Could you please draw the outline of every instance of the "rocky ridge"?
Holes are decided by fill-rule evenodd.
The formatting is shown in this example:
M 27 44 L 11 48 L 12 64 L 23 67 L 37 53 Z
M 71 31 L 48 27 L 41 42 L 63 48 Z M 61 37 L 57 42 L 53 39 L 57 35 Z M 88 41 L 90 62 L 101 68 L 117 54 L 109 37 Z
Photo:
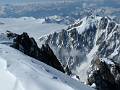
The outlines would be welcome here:
M 94 55 L 96 54 L 101 58 L 108 58 L 112 61 L 117 61 L 115 62 L 120 63 L 120 59 L 119 61 L 120 55 L 120 33 L 120 25 L 115 22 L 114 20 L 109 17 L 101 17 L 91 15 L 80 20 L 78 20 L 73 24 L 68 27 L 68 29 L 60 31 L 61 32 L 55 32 L 45 36 L 39 38 L 40 42 L 45 42 L 43 43 L 49 44 L 56 56 L 61 60 L 60 62 L 64 65 L 69 67 L 72 72 L 78 75 L 82 78 L 79 74 L 81 74 L 80 69 L 82 72 L 81 67 L 86 69 L 86 72 L 92 60 Z M 85 64 L 82 66 L 83 62 Z

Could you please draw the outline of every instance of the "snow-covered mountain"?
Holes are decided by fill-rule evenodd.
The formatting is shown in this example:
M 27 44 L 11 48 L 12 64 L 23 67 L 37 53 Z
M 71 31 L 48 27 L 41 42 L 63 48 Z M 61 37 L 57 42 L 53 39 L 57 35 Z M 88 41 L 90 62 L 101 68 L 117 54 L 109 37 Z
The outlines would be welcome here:
M 43 44 L 43 41 L 45 44 L 49 44 L 53 51 L 64 67 L 66 67 L 72 71 L 72 75 L 75 75 L 74 74 L 79 76 L 81 81 L 85 83 L 87 80 L 87 84 L 92 85 L 88 83 L 90 83 L 94 84 L 95 83 L 97 88 L 101 88 L 101 84 L 96 84 L 96 81 L 97 81 L 96 77 L 92 77 L 89 75 L 95 76 L 93 75 L 95 74 L 91 72 L 97 72 L 98 68 L 96 70 L 96 66 L 94 62 L 94 58 L 95 54 L 101 58 L 106 58 L 108 63 L 106 64 L 108 64 L 110 60 L 110 63 L 115 62 L 119 63 L 119 45 L 120 47 L 119 38 L 119 32 L 120 26 L 114 20 L 109 17 L 108 17 L 89 16 L 77 21 L 73 24 L 67 27 L 69 28 L 65 29 L 56 31 L 58 32 L 53 32 L 44 36 L 40 37 L 38 45 L 39 44 Z M 57 89 L 58 90 L 62 90 L 66 89 L 73 90 L 77 90 L 81 89 L 86 90 L 91 90 L 91 88 L 87 86 L 82 85 L 79 81 L 74 80 L 60 72 L 52 68 L 53 67 L 57 69 L 57 68 L 53 66 L 51 67 L 46 65 L 41 62 L 40 63 L 42 57 L 42 59 L 48 60 L 52 58 L 48 58 L 49 56 L 44 56 L 47 54 L 40 54 L 41 58 L 36 58 L 36 56 L 32 52 L 36 53 L 38 49 L 34 40 L 30 38 L 26 39 L 26 34 L 24 35 L 20 35 L 17 40 L 13 41 L 14 37 L 18 36 L 14 32 L 10 38 L 11 35 L 8 31 L 7 34 L 2 33 L 1 35 L 0 33 L 0 47 L 1 47 L 0 51 L 1 63 L 0 61 L 1 70 L 1 74 L 0 79 L 1 77 L 1 83 L 4 81 L 7 85 L 8 87 L 1 86 L 2 90 L 8 90 L 8 88 L 12 90 L 40 90 L 40 89 L 44 90 L 48 90 L 48 88 L 51 88 L 51 90 Z M 5 45 L 8 44 L 6 45 L 11 45 L 14 43 L 15 46 L 19 46 L 19 48 L 14 49 L 11 47 Z M 113 78 L 117 80 L 115 81 L 119 81 L 119 73 L 117 73 L 118 75 Z M 1 25 L 1 29 L 5 30 L 5 26 Z M 30 44 L 28 39 L 32 40 L 32 45 Z M 104 79 L 104 74 L 100 74 Z M 43 46 L 41 50 L 45 53 L 43 49 Z M 27 54 L 24 50 L 28 50 Z M 49 51 L 47 51 L 48 55 L 50 55 Z M 91 70 L 90 66 L 94 67 Z M 16 49 L 20 50 L 21 52 L 17 51 Z M 109 70 L 113 67 L 111 66 L 110 66 Z M 91 79 L 95 79 L 95 82 L 93 81 Z M 9 84 L 11 82 L 6 82 L 7 80 L 12 82 Z M 3 22 L 7 25 L 6 24 L 3 18 Z M 120 70 L 118 69 L 114 69 L 118 71 Z M 105 83 L 106 86 L 109 83 Z M 32 87 L 27 87 L 29 85 Z M 102 82 L 104 80 L 102 79 L 101 79 Z M 26 47 L 26 45 L 28 46 L 30 47 Z M 107 82 L 109 81 L 107 78 Z M 10 29 L 9 26 L 8 29 Z M 21 23 L 21 18 L 20 21 Z M 24 23 L 24 18 L 23 21 Z M 51 84 L 48 83 L 50 82 Z M 117 84 L 116 82 L 115 85 Z
M 87 86 L 86 86 L 79 81 L 75 80 L 61 72 L 57 70 L 56 70 L 57 68 L 56 67 L 60 68 L 57 62 L 57 59 L 55 60 L 56 57 L 51 54 L 53 54 L 49 47 L 48 46 L 44 46 L 40 49 L 41 48 L 38 48 L 37 44 L 34 39 L 29 37 L 26 33 L 24 33 L 20 35 L 7 31 L 7 32 L 5 35 L 4 33 L 0 34 L 0 80 L 0 89 L 3 90 L 49 90 L 47 89 L 56 90 L 80 90 L 78 89 L 85 90 L 93 90 L 91 87 Z M 13 45 L 12 46 L 12 47 L 9 46 Z M 17 48 L 19 50 L 16 50 Z M 51 65 L 53 67 L 50 67 Z M 14 48 L 12 48 L 13 46 Z M 15 47 L 16 49 L 14 49 Z M 46 65 L 47 63 L 48 65 Z M 48 66 L 49 64 L 50 66 Z M 32 57 L 29 57 L 30 56 Z
M 69 19 L 65 17 L 69 17 L 70 21 L 72 17 L 74 19 L 83 18 L 85 16 L 90 15 L 94 13 L 98 15 L 104 16 L 106 15 L 110 15 L 120 17 L 120 5 L 119 0 L 91 0 L 93 1 L 87 0 L 73 0 L 75 1 L 69 0 L 52 0 L 53 1 L 45 0 L 38 0 L 38 2 L 34 1 L 34 2 L 21 4 L 20 1 L 12 1 L 7 4 L 0 4 L 0 17 L 13 17 L 11 18 L 18 17 L 30 17 L 39 18 L 53 16 L 55 15 L 60 16 L 67 20 Z M 27 2 L 26 1 L 22 1 L 25 2 Z M 27 1 L 29 2 L 28 0 Z M 15 3 L 12 3 L 13 2 Z
M 2 0 L 0 3 L 0 90 L 62 90 L 94 90 L 94 88 L 98 90 L 120 90 L 120 0 L 58 0 L 6 0 Z
M 74 73 L 80 76 L 80 78 L 82 81 L 86 81 L 87 77 L 87 74 L 86 74 L 92 59 L 95 54 L 102 58 L 108 58 L 119 63 L 120 63 L 119 59 L 120 53 L 119 54 L 120 46 L 119 38 L 120 30 L 120 25 L 115 22 L 114 20 L 109 17 L 101 17 L 95 16 L 91 15 L 93 16 L 86 17 L 81 20 L 77 20 L 74 24 L 69 26 L 68 29 L 60 31 L 61 32 L 55 32 L 48 35 L 44 36 L 39 39 L 40 41 L 41 42 L 48 43 L 51 47 L 56 55 L 61 61 L 64 65 L 69 67 L 73 73 Z

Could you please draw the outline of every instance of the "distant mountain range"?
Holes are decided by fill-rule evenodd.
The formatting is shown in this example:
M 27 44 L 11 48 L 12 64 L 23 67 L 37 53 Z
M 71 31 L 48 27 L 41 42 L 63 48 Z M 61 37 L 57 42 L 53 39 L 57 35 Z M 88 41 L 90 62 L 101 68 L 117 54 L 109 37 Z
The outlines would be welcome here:
M 103 16 L 110 15 L 119 17 L 120 15 L 120 9 L 119 4 L 120 6 L 119 0 L 114 1 L 112 0 L 107 0 L 103 1 L 101 0 L 97 0 L 97 3 L 96 0 L 88 1 L 90 0 L 80 0 L 82 1 L 77 0 L 73 1 L 75 2 L 71 1 L 72 2 L 65 1 L 57 2 L 53 1 L 53 2 L 49 4 L 48 5 L 46 0 L 46 4 L 42 4 L 42 2 L 37 3 L 33 2 L 35 3 L 18 4 L 1 4 L 0 7 L 0 17 L 24 17 L 24 16 L 28 17 L 32 17 L 39 18 L 51 16 L 55 15 L 64 17 L 69 16 L 70 18 L 79 19 L 77 18 L 82 18 L 87 15 L 87 16 L 92 14 L 101 15 Z

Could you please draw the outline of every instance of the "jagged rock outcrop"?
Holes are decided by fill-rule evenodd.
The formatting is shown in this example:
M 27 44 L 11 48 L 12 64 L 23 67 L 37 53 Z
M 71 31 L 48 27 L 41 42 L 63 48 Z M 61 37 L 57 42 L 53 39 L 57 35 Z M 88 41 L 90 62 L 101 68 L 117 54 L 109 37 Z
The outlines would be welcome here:
M 81 62 L 85 60 L 86 58 L 86 52 L 89 52 L 92 48 L 94 45 L 94 40 L 96 32 L 96 27 L 94 24 L 93 26 L 89 26 L 91 27 L 87 29 L 87 32 L 83 32 L 83 34 L 80 34 L 78 30 L 75 28 L 73 28 L 69 30 L 64 30 L 64 29 L 60 32 L 55 32 L 47 36 L 47 39 L 45 39 L 45 43 L 49 44 L 56 55 L 60 60 L 63 60 L 60 62 L 66 66 L 68 65 L 71 71 L 72 70 L 73 70 L 77 67 L 75 66 L 79 66 Z M 40 41 L 43 41 L 44 40 L 44 36 L 43 38 L 40 38 Z M 78 23 L 77 25 L 79 25 Z M 76 26 L 75 24 L 74 26 Z
M 18 36 L 18 34 L 12 32 L 7 30 L 6 33 L 7 37 L 10 39 L 12 39 Z
M 16 33 L 12 33 L 11 31 L 7 31 L 4 33 L 0 33 L 0 44 L 12 45 L 13 43 L 13 39 L 18 36 L 17 35 Z
M 91 63 L 91 65 L 90 69 L 88 73 L 88 84 L 91 85 L 94 83 L 95 83 L 96 87 L 97 90 L 120 90 L 120 64 L 113 62 L 107 59 L 103 58 L 99 59 L 101 58 L 94 58 Z
M 96 53 L 102 58 L 108 58 L 119 63 L 120 63 L 120 25 L 118 24 L 113 20 L 109 17 L 87 16 L 89 17 L 86 17 L 81 20 L 76 21 L 73 25 L 71 25 L 66 29 L 59 32 L 55 32 L 46 36 L 39 38 L 40 42 L 43 42 L 49 44 L 52 49 L 57 57 L 58 58 L 61 60 L 62 64 L 63 64 L 66 66 L 68 65 L 71 71 L 77 71 L 76 68 L 76 67 L 80 67 L 81 63 L 85 61 L 90 62 L 89 60 L 91 60 L 93 55 Z
M 52 34 L 50 34 L 45 42 L 47 44 L 49 44 L 52 49 L 59 59 L 60 59 L 62 63 L 65 67 L 68 66 L 69 66 L 70 70 L 71 69 L 75 68 L 74 65 L 79 65 L 82 60 L 81 58 L 86 55 L 83 53 L 79 53 L 85 50 L 85 48 L 81 45 L 85 44 L 87 45 L 86 48 L 88 45 L 85 40 L 82 40 L 84 36 L 80 35 L 79 34 L 77 30 L 75 29 L 74 29 L 70 31 L 62 30 L 62 31 L 58 33 L 56 32 Z
M 27 33 L 24 32 L 23 34 L 19 35 L 17 35 L 15 39 L 13 41 L 13 45 L 10 45 L 13 47 L 19 50 L 25 54 L 32 57 L 45 63 L 63 72 L 65 72 L 61 64 L 57 58 L 54 54 L 52 50 L 49 46 L 48 44 L 43 45 L 41 46 L 43 47 L 39 48 L 35 40 L 33 39 L 35 38 L 30 38 Z M 11 34 L 10 35 L 11 37 Z

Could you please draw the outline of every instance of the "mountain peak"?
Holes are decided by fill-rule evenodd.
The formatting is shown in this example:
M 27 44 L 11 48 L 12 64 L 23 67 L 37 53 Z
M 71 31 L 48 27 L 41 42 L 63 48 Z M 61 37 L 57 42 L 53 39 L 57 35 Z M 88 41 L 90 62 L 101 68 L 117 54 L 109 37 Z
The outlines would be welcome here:
M 40 42 L 43 42 L 49 44 L 56 56 L 60 59 L 63 64 L 63 65 L 67 66 L 67 65 L 69 66 L 71 71 L 76 74 L 79 75 L 80 75 L 80 71 L 79 73 L 78 71 L 82 70 L 80 66 L 81 66 L 82 62 L 86 62 L 87 63 L 83 63 L 86 69 L 87 69 L 88 65 L 90 65 L 90 63 L 93 57 L 93 55 L 97 53 L 99 57 L 104 58 L 110 58 L 115 60 L 113 61 L 119 61 L 119 55 L 120 45 L 119 38 L 120 40 L 119 33 L 120 35 L 119 30 L 120 29 L 119 24 L 118 24 L 113 20 L 109 17 L 105 17 L 93 16 L 94 15 L 83 18 L 82 20 L 78 20 L 73 24 L 69 26 L 68 27 L 66 30 L 63 30 L 59 32 L 55 32 L 44 37 L 40 38 Z M 81 78 L 83 78 L 82 76 Z

